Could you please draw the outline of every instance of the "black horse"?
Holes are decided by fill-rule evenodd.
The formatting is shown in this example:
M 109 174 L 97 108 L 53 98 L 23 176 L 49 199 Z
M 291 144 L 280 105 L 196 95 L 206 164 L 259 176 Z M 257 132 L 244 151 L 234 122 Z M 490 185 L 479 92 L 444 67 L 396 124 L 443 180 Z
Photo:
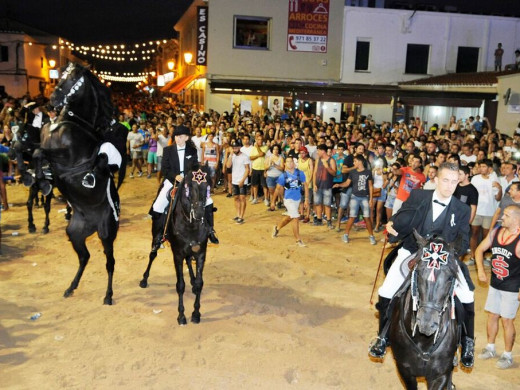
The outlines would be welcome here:
M 79 283 L 90 256 L 84 240 L 96 231 L 103 244 L 108 275 L 108 286 L 104 300 L 104 304 L 112 304 L 112 283 L 115 261 L 113 254 L 113 243 L 117 235 L 120 210 L 119 198 L 113 176 L 114 169 L 106 153 L 99 153 L 100 149 L 107 139 L 111 137 L 122 158 L 121 169 L 125 167 L 126 143 L 127 131 L 125 127 L 114 123 L 111 116 L 114 111 L 110 98 L 110 92 L 88 69 L 72 62 L 66 68 L 59 83 L 51 97 L 51 104 L 62 110 L 55 124 L 46 124 L 41 131 L 41 145 L 42 157 L 49 161 L 56 185 L 72 207 L 73 213 L 66 230 L 68 236 L 79 259 L 79 269 L 69 288 L 64 293 L 65 298 L 72 295 Z M 118 188 L 125 175 L 120 171 Z
M 417 377 L 425 377 L 428 389 L 452 389 L 452 374 L 458 339 L 458 324 L 455 318 L 454 289 L 457 277 L 458 265 L 452 246 L 440 238 L 425 239 L 414 231 L 419 247 L 416 257 L 412 261 L 415 265 L 407 280 L 397 294 L 390 327 L 390 339 L 392 343 L 392 349 L 399 373 L 407 389 L 417 389 Z
M 208 238 L 210 231 L 210 227 L 205 217 L 205 205 L 208 194 L 210 175 L 206 167 L 197 167 L 193 170 L 186 172 L 185 178 L 180 184 L 168 210 L 166 226 L 166 235 L 170 242 L 174 258 L 174 262 L 177 279 L 176 288 L 179 298 L 178 309 L 179 314 L 177 320 L 179 325 L 185 325 L 187 321 L 184 313 L 183 296 L 185 289 L 185 284 L 183 276 L 183 266 L 185 261 L 189 271 L 192 291 L 195 295 L 194 310 L 191 317 L 193 323 L 200 323 L 200 297 L 203 286 L 203 270 L 205 261 Z M 149 274 L 153 261 L 157 255 L 157 246 L 152 242 L 152 250 L 149 256 L 149 262 L 140 284 L 142 288 L 147 287 Z M 195 270 L 191 261 L 195 259 Z M 157 232 L 151 232 L 155 238 Z

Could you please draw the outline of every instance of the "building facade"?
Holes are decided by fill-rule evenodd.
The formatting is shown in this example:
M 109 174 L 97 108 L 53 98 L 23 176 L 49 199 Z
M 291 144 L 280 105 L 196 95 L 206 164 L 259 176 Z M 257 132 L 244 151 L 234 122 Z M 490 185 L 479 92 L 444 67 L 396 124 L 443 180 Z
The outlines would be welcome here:
M 271 108 L 275 98 L 284 103 L 284 108 L 309 111 L 325 118 L 343 118 L 348 113 L 371 115 L 378 120 L 392 120 L 397 101 L 404 103 L 408 116 L 422 116 L 433 119 L 434 112 L 439 125 L 448 121 L 450 114 L 456 116 L 483 114 L 496 106 L 497 84 L 487 87 L 448 88 L 401 86 L 414 80 L 454 73 L 476 73 L 494 70 L 495 51 L 499 42 L 504 49 L 503 67 L 514 60 L 514 50 L 520 46 L 520 19 L 511 17 L 459 14 L 350 6 L 344 0 L 272 0 L 256 1 L 211 0 L 197 1 L 185 15 L 194 15 L 194 7 L 202 5 L 208 6 L 207 63 L 202 72 L 206 83 L 204 106 L 221 112 L 240 107 L 257 113 Z M 197 44 L 194 33 L 183 34 L 181 29 L 180 41 L 185 50 L 194 50 Z M 297 39 L 321 40 L 322 44 L 299 47 Z M 179 26 L 196 26 L 192 18 L 186 17 Z
M 39 95 L 49 96 L 55 79 L 51 79 L 51 70 L 56 69 L 60 64 L 60 52 L 59 37 L 51 35 L 46 33 L 13 21 L 0 20 L 0 92 L 17 98 L 27 94 L 33 97 Z

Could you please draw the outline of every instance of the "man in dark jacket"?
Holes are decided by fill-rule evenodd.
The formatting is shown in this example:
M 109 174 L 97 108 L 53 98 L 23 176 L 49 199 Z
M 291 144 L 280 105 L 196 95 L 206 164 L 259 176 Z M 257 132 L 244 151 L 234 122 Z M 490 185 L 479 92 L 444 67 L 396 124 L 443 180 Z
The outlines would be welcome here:
M 189 129 L 181 125 L 174 130 L 175 144 L 164 148 L 163 155 L 161 172 L 164 179 L 157 196 L 150 211 L 152 218 L 152 230 L 153 240 L 152 247 L 159 247 L 163 238 L 164 228 L 167 216 L 167 209 L 169 205 L 168 193 L 183 180 L 185 172 L 190 171 L 199 164 L 196 146 L 191 142 Z M 209 197 L 205 209 L 205 216 L 207 221 L 210 226 L 210 233 L 209 238 L 212 243 L 218 244 L 219 242 L 214 230 L 213 213 L 213 201 Z
M 27 172 L 27 168 L 24 163 L 24 153 L 31 154 L 35 153 L 38 149 L 40 144 L 40 132 L 43 126 L 51 121 L 49 118 L 41 109 L 39 104 L 35 102 L 31 102 L 24 106 L 20 113 L 24 119 L 23 126 L 24 130 L 23 134 L 17 133 L 18 140 L 14 144 L 13 148 L 15 152 L 18 170 L 25 186 L 29 187 L 33 185 L 35 181 L 33 175 Z M 39 180 L 39 185 L 43 195 L 47 196 L 52 190 L 52 184 L 42 176 Z
M 454 243 L 457 257 L 465 254 L 469 245 L 469 226 L 470 208 L 458 199 L 452 196 L 458 184 L 458 165 L 451 163 L 443 163 L 440 167 L 436 178 L 437 186 L 435 190 L 413 190 L 408 199 L 397 213 L 393 215 L 386 227 L 390 235 L 390 242 L 401 239 L 403 243 L 379 291 L 379 301 L 376 307 L 379 311 L 379 336 L 371 346 L 369 352 L 372 357 L 381 358 L 385 355 L 386 347 L 388 343 L 387 334 L 389 314 L 388 309 L 392 298 L 404 281 L 406 276 L 402 274 L 402 263 L 419 249 L 412 233 L 414 228 L 422 236 L 440 235 L 448 242 Z M 474 359 L 474 288 L 465 265 L 459 261 L 459 276 L 455 287 L 456 295 L 462 303 L 465 310 L 464 322 L 465 328 L 465 336 L 462 341 L 461 363 L 467 367 L 472 367 Z

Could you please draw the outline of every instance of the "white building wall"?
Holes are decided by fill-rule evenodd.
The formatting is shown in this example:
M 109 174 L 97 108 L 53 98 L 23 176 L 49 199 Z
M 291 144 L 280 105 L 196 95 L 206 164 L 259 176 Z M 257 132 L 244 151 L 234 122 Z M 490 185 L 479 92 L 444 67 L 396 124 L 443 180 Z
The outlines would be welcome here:
M 394 84 L 432 75 L 438 75 L 455 72 L 459 46 L 480 47 L 478 71 L 494 70 L 494 51 L 498 43 L 502 43 L 505 49 L 503 64 L 509 63 L 515 49 L 520 46 L 520 19 L 502 17 L 426 12 L 415 12 L 402 10 L 344 7 L 344 52 L 341 83 L 375 84 Z M 430 44 L 428 75 L 405 74 L 407 44 Z M 355 72 L 356 44 L 358 40 L 370 40 L 369 70 L 365 72 Z
M 239 79 L 260 79 L 302 81 L 327 81 L 339 82 L 340 77 L 344 2 L 339 0 L 330 0 L 329 11 L 329 21 L 327 53 L 289 52 L 287 46 L 289 1 L 276 0 L 211 0 L 209 4 L 208 45 L 208 79 L 218 78 Z M 271 18 L 270 29 L 270 45 L 269 50 L 257 50 L 237 49 L 233 48 L 234 15 L 245 16 L 266 17 Z
M 514 134 L 515 131 L 520 125 L 520 74 L 515 74 L 499 77 L 497 99 L 498 97 L 497 114 L 497 122 L 496 127 L 503 133 L 510 135 Z M 510 88 L 509 100 L 505 101 L 505 96 L 508 90 Z

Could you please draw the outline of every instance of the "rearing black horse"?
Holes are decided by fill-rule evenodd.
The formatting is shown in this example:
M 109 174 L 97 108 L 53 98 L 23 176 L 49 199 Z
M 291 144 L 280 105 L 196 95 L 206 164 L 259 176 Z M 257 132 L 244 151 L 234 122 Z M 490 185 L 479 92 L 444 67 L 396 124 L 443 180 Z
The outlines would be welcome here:
M 210 227 L 205 218 L 205 207 L 210 187 L 208 181 L 210 177 L 207 167 L 196 167 L 191 171 L 186 172 L 184 179 L 180 184 L 173 201 L 170 206 L 167 217 L 167 236 L 171 244 L 177 280 L 176 289 L 179 298 L 177 323 L 184 326 L 187 322 L 184 312 L 183 296 L 185 289 L 185 284 L 183 274 L 183 266 L 185 261 L 189 271 L 192 291 L 195 295 L 194 310 L 191 317 L 193 323 L 200 323 L 200 298 L 203 286 L 203 271 L 206 255 L 207 245 Z M 157 255 L 157 248 L 153 245 L 147 268 L 140 283 L 141 288 L 147 287 L 147 282 L 153 261 Z M 195 259 L 195 269 L 193 269 L 192 260 Z
M 51 105 L 62 109 L 56 123 L 44 126 L 41 133 L 41 149 L 43 156 L 49 161 L 54 177 L 56 185 L 73 208 L 73 213 L 66 230 L 68 236 L 79 259 L 79 269 L 69 288 L 64 293 L 65 298 L 71 295 L 77 287 L 90 256 L 85 243 L 86 238 L 96 231 L 103 244 L 108 275 L 108 286 L 104 300 L 104 304 L 112 304 L 112 283 L 115 261 L 113 254 L 113 243 L 117 235 L 120 209 L 119 198 L 113 176 L 114 169 L 107 153 L 98 153 L 109 137 L 122 157 L 121 170 L 125 168 L 126 143 L 127 131 L 125 127 L 114 123 L 112 117 L 114 110 L 110 98 L 110 91 L 86 68 L 71 62 L 64 71 L 60 81 L 51 97 Z M 124 173 L 120 171 L 118 188 L 124 177 Z
M 390 339 L 392 343 L 392 349 L 399 373 L 407 389 L 417 389 L 417 377 L 426 377 L 427 389 L 452 389 L 452 374 L 458 339 L 458 326 L 455 318 L 454 293 L 458 267 L 452 246 L 440 238 L 424 239 L 414 231 L 420 249 L 413 261 L 415 265 L 407 280 L 394 298 L 396 300 L 390 327 Z

